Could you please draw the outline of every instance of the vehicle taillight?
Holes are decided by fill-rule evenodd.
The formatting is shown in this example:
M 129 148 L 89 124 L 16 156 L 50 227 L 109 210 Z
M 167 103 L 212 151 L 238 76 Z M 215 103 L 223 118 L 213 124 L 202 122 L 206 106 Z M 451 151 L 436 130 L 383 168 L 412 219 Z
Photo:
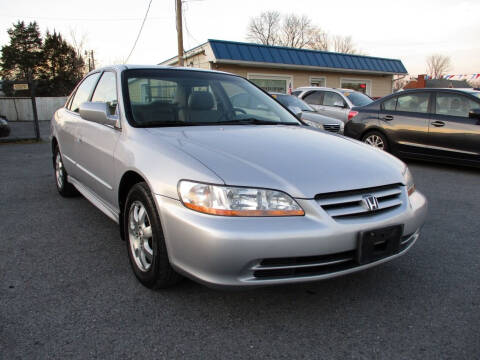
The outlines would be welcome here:
M 355 111 L 351 110 L 348 115 L 348 121 L 350 120 L 358 114 L 358 111 Z

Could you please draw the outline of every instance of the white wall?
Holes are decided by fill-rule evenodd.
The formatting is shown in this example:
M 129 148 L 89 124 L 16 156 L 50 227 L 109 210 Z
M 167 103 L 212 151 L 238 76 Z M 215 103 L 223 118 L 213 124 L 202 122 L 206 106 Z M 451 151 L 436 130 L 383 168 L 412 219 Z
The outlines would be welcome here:
M 6 116 L 9 121 L 18 121 L 16 120 L 30 121 L 34 121 L 31 99 L 29 98 L 0 98 L 0 115 Z M 36 102 L 37 112 L 39 120 L 50 120 L 56 110 L 64 106 L 68 97 L 37 97 Z

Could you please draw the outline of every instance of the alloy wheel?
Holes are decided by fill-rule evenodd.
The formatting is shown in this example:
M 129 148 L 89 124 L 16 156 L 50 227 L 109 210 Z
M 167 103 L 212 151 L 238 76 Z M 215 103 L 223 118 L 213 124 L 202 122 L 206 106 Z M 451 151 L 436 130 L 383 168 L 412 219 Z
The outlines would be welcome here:
M 55 175 L 57 183 L 58 188 L 62 190 L 64 183 L 65 179 L 64 178 L 64 169 L 62 159 L 60 153 L 58 152 L 56 156 L 55 163 Z
M 144 205 L 139 201 L 134 201 L 130 207 L 128 221 L 129 242 L 133 258 L 139 270 L 146 272 L 149 270 L 152 265 L 153 259 L 153 240 L 151 223 Z
M 372 134 L 365 138 L 364 141 L 367 144 L 380 149 L 384 150 L 385 146 L 385 144 L 382 138 L 379 136 L 375 134 Z

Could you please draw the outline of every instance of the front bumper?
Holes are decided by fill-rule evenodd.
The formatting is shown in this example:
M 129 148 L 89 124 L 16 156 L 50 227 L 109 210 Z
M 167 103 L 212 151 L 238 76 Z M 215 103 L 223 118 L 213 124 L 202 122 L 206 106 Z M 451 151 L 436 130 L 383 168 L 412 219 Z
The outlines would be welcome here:
M 408 198 L 405 191 L 403 205 L 390 212 L 363 218 L 339 222 L 331 218 L 315 200 L 296 199 L 307 215 L 299 217 L 255 217 L 243 218 L 216 216 L 199 213 L 186 208 L 177 200 L 157 195 L 155 199 L 159 210 L 171 264 L 179 272 L 204 284 L 217 287 L 231 287 L 260 286 L 320 280 L 359 271 L 393 259 L 407 252 L 418 238 L 419 230 L 425 221 L 427 210 L 427 201 L 421 193 L 416 191 Z M 403 225 L 403 246 L 393 255 L 365 265 L 352 264 L 346 267 L 331 267 L 332 271 L 295 275 L 285 275 L 273 277 L 259 277 L 255 275 L 264 259 L 314 257 L 351 253 L 356 251 L 359 232 L 387 227 L 392 225 Z

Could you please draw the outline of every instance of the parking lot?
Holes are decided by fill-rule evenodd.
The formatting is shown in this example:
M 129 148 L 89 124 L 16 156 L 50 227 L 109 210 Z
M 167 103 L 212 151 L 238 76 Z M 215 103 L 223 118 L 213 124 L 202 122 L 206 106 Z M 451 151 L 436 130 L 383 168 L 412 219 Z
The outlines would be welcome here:
M 409 161 L 417 186 L 429 199 L 429 215 L 419 241 L 406 255 L 390 263 L 353 275 L 321 282 L 291 286 L 272 287 L 238 292 L 213 290 L 188 280 L 171 289 L 153 292 L 140 285 L 130 268 L 124 242 L 120 241 L 117 226 L 84 198 L 63 199 L 59 196 L 54 183 L 49 144 L 0 144 L 0 358 L 186 358 L 209 359 L 221 358 L 408 359 L 471 359 L 480 357 L 480 170 Z

